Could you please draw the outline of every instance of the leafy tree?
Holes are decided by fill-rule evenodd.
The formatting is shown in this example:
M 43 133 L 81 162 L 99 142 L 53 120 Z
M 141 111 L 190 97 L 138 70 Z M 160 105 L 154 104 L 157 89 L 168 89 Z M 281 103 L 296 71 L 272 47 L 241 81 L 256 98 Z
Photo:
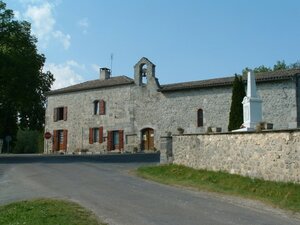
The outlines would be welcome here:
M 298 62 L 293 63 L 288 66 L 289 69 L 300 69 L 300 61 L 296 61 Z
M 280 61 L 276 61 L 278 62 L 273 66 L 273 71 L 279 70 L 288 69 L 288 67 L 285 62 L 284 60 Z
M 37 39 L 31 35 L 31 25 L 27 22 L 14 20 L 14 15 L 12 10 L 6 9 L 6 4 L 0 0 L 0 119 L 0 138 L 10 135 L 14 138 L 19 127 L 22 129 L 29 128 L 27 129 L 41 130 L 44 124 L 45 104 L 46 99 L 45 94 L 49 90 L 54 80 L 53 76 L 49 71 L 45 73 L 41 71 L 45 62 L 45 56 L 38 53 L 36 45 Z
M 254 73 L 258 73 L 269 72 L 273 70 L 269 67 L 267 67 L 263 65 L 262 65 L 258 67 L 255 67 L 253 70 Z M 250 68 L 246 67 L 247 68 L 243 69 L 242 74 L 244 75 L 248 74 L 246 73 L 251 70 Z
M 263 65 L 260 66 L 255 68 L 254 68 L 253 72 L 256 73 L 268 72 L 272 71 L 272 69 Z
M 284 60 L 280 61 L 276 61 L 278 62 L 273 66 L 273 69 L 269 67 L 262 65 L 253 69 L 254 73 L 258 73 L 269 72 L 278 70 L 291 69 L 300 69 L 300 61 L 298 61 L 289 65 L 286 64 Z M 245 76 L 250 69 L 250 68 L 246 67 L 242 72 L 243 76 L 244 74 Z
M 246 95 L 243 81 L 242 77 L 235 74 L 235 78 L 233 84 L 232 95 L 232 99 L 230 111 L 229 120 L 228 130 L 230 131 L 232 130 L 239 129 L 243 122 L 243 107 L 242 103 L 243 99 L 245 96 Z

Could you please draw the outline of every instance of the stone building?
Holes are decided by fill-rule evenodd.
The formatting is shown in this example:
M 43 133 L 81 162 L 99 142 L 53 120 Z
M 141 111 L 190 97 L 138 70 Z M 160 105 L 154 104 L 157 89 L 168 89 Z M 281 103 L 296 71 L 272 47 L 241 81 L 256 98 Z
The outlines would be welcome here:
M 230 77 L 172 84 L 160 85 L 155 73 L 155 65 L 145 57 L 134 65 L 134 79 L 124 76 L 111 76 L 109 68 L 100 68 L 100 78 L 49 92 L 46 113 L 45 130 L 52 133 L 52 138 L 46 146 L 45 151 L 52 152 L 63 151 L 69 153 L 85 150 L 90 152 L 101 153 L 112 151 L 159 150 L 161 137 L 171 133 L 177 133 L 181 128 L 186 133 L 201 133 L 206 132 L 208 127 L 217 128 L 223 132 L 227 132 L 232 91 L 232 84 L 234 77 Z M 257 90 L 263 102 L 262 105 L 263 121 L 274 124 L 274 129 L 285 129 L 300 127 L 300 69 L 294 69 L 256 74 Z

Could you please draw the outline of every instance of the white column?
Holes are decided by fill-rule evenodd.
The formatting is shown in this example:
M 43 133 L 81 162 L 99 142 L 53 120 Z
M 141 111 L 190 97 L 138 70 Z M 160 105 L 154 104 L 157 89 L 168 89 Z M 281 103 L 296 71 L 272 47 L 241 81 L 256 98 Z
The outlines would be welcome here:
M 256 88 L 255 75 L 252 70 L 248 72 L 247 83 L 247 94 L 244 98 L 242 102 L 243 106 L 243 126 L 244 128 L 236 130 L 234 131 L 251 131 L 255 130 L 257 124 L 262 121 L 262 101 L 258 95 L 257 94 Z

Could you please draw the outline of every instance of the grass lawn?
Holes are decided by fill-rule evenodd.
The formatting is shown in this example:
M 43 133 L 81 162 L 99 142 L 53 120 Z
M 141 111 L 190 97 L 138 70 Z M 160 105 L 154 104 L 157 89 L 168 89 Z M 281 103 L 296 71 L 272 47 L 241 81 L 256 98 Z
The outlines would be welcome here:
M 177 185 L 194 188 L 201 190 L 226 194 L 235 195 L 252 199 L 260 200 L 271 205 L 296 212 L 300 212 L 300 185 L 298 184 L 277 182 L 266 181 L 259 179 L 254 179 L 237 175 L 234 175 L 223 172 L 215 172 L 203 170 L 196 170 L 188 167 L 177 165 L 161 165 L 159 166 L 142 167 L 137 169 L 137 175 L 138 175 L 144 178 L 171 185 Z
M 4 206 L 0 206 L 0 224 L 11 225 L 73 225 L 107 225 L 107 224 L 99 222 L 99 220 L 89 211 L 85 209 L 79 205 L 75 203 L 61 200 L 45 199 L 36 199 L 38 200 L 27 201 L 23 201 L 9 204 Z

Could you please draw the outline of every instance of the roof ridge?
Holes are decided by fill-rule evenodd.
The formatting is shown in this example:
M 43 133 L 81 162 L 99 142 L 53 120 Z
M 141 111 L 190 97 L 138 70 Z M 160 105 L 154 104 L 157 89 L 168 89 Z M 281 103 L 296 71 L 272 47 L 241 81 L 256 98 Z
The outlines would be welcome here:
M 168 84 L 161 85 L 160 91 L 164 92 L 165 91 L 174 91 L 186 89 L 201 88 L 205 87 L 218 86 L 231 85 L 234 79 L 234 74 L 233 76 L 229 76 L 225 77 L 208 79 L 204 80 L 193 81 Z M 259 82 L 264 82 L 274 80 L 283 80 L 288 79 L 293 76 L 299 73 L 300 75 L 300 69 L 294 68 L 296 69 L 286 69 L 273 71 L 258 73 L 256 73 L 256 81 Z M 245 76 L 244 76 L 243 80 L 246 80 Z
M 128 77 L 124 75 L 119 75 L 121 76 L 115 76 L 108 79 L 103 80 L 99 79 L 91 80 L 80 83 L 66 87 L 49 91 L 47 94 L 47 95 L 51 95 L 64 93 L 80 91 L 94 89 L 102 88 L 107 87 L 117 86 L 122 85 L 131 84 L 135 81 L 133 79 Z

